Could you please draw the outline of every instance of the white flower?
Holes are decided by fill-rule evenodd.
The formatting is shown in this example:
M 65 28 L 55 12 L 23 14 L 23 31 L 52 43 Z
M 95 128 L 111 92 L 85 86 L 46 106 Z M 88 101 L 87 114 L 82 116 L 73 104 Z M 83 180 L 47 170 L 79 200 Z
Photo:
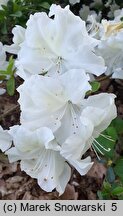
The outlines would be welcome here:
M 0 10 L 4 9 L 2 7 L 2 5 L 5 5 L 6 6 L 8 2 L 8 0 L 0 0 Z
M 96 12 L 94 10 L 90 10 L 89 6 L 83 4 L 81 10 L 80 8 L 79 14 L 83 21 L 84 19 L 86 22 L 89 15 L 93 15 L 95 18 L 97 16 Z
M 18 54 L 18 53 L 20 49 L 21 44 L 24 40 L 25 36 L 25 28 L 22 27 L 18 25 L 16 25 L 12 30 L 13 36 L 14 34 L 13 39 L 13 44 L 9 46 L 10 45 L 4 45 L 4 47 L 5 51 L 13 54 Z
M 122 17 L 123 17 L 123 9 L 117 9 L 119 10 L 115 10 L 114 13 L 114 19 L 116 22 L 120 22 Z
M 112 21 L 102 20 L 102 24 L 100 33 L 101 37 L 101 42 L 98 47 L 97 51 L 99 55 L 101 55 L 104 59 L 107 67 L 107 71 L 104 73 L 107 75 L 113 74 L 112 77 L 115 78 L 119 78 L 123 79 L 123 22 L 118 20 L 120 19 L 118 18 L 116 18 Z
M 50 127 L 53 131 L 56 140 L 60 147 L 60 153 L 65 159 L 70 164 L 75 167 L 81 175 L 85 175 L 92 165 L 90 157 L 83 160 L 81 160 L 83 154 L 92 146 L 97 149 L 99 144 L 95 140 L 109 125 L 116 116 L 116 107 L 114 103 L 115 95 L 106 93 L 100 94 L 84 99 L 86 91 L 90 89 L 90 85 L 88 83 L 88 77 L 81 71 L 72 70 L 62 75 L 58 78 L 44 77 L 45 76 L 34 75 L 23 83 L 22 87 L 21 85 L 18 90 L 20 94 L 19 102 L 21 106 L 21 122 L 24 127 L 35 131 L 38 128 L 45 126 Z
M 7 68 L 8 62 L 6 60 L 6 56 L 3 44 L 0 42 L 0 70 L 5 70 Z
M 48 192 L 50 192 L 55 188 L 61 194 L 63 193 L 68 182 L 70 178 L 71 172 L 71 170 L 68 164 L 66 163 L 64 158 L 60 155 L 59 150 L 59 145 L 55 142 L 54 137 L 51 130 L 45 127 L 38 129 L 34 131 L 30 131 L 25 128 L 22 126 L 15 126 L 10 129 L 10 133 L 13 139 L 14 143 L 14 147 L 13 147 L 6 152 L 9 158 L 10 162 L 15 162 L 13 161 L 21 160 L 21 170 L 23 170 L 29 175 L 33 178 L 37 178 L 39 186 L 43 189 Z
M 109 11 L 107 16 L 111 19 L 112 18 L 114 18 L 115 11 L 119 9 L 121 7 L 114 2 L 114 4 L 111 4 L 110 7 L 110 11 Z
M 12 143 L 12 138 L 9 134 L 7 130 L 3 130 L 1 126 L 0 127 L 0 150 L 4 151 L 3 152 L 10 148 Z
M 106 151 L 110 151 L 109 147 L 106 149 L 97 142 L 96 139 L 110 124 L 113 119 L 116 118 L 117 114 L 116 107 L 114 103 L 114 100 L 116 96 L 113 94 L 102 93 L 97 95 L 91 96 L 87 99 L 82 100 L 82 110 L 80 118 L 82 126 L 81 128 L 82 132 L 80 135 L 75 135 L 68 138 L 62 146 L 61 153 L 78 171 L 81 175 L 83 174 L 84 176 L 84 166 L 83 164 L 83 169 L 81 169 L 81 164 L 79 160 L 84 153 L 92 146 L 99 159 L 99 157 L 96 151 L 98 150 L 102 155 L 102 149 Z M 87 169 L 87 165 L 85 168 L 85 173 Z M 89 161 L 89 158 L 84 159 Z M 91 164 L 89 165 L 88 163 L 88 167 L 90 166 L 91 168 Z
M 45 126 L 49 127 L 53 132 L 58 142 L 61 146 L 65 143 L 67 139 L 75 135 L 79 138 L 81 137 L 84 141 L 83 134 L 87 134 L 88 131 L 89 135 L 87 137 L 93 136 L 95 138 L 104 130 L 107 128 L 107 127 L 116 116 L 116 108 L 114 102 L 115 95 L 109 94 L 100 94 L 95 96 L 91 96 L 87 99 L 84 99 L 86 92 L 91 88 L 88 82 L 88 76 L 81 71 L 71 70 L 57 78 L 46 77 L 37 75 L 33 76 L 24 82 L 24 84 L 19 87 L 18 90 L 20 94 L 19 102 L 21 107 L 21 123 L 26 127 L 33 130 L 40 127 Z M 88 138 L 83 142 L 88 143 Z M 89 148 L 88 144 L 87 145 L 87 149 Z M 86 128 L 88 128 L 87 132 Z
M 97 8 L 101 6 L 103 6 L 103 4 L 102 0 L 92 0 L 94 1 L 90 4 L 90 8 L 97 7 Z
M 85 25 L 85 22 L 80 19 L 80 17 L 76 16 L 70 11 L 68 6 L 63 9 L 59 6 L 53 4 L 50 9 L 49 16 L 45 13 L 36 13 L 30 16 L 30 18 L 27 23 L 27 27 L 25 33 L 25 41 L 21 44 L 21 48 L 18 54 L 18 61 L 16 62 L 17 70 L 18 68 L 17 74 L 24 79 L 28 78 L 31 74 L 43 74 L 48 72 L 48 75 L 56 76 L 65 72 L 70 69 L 82 69 L 86 70 L 86 72 L 98 75 L 102 74 L 105 70 L 103 58 L 95 55 L 94 50 L 95 46 L 100 42 L 88 35 Z M 49 17 L 54 16 L 53 20 Z
M 69 2 L 72 6 L 73 5 L 77 3 L 80 3 L 80 0 L 69 0 Z
M 82 98 L 84 98 L 87 91 L 91 89 L 91 87 L 88 82 L 89 78 L 82 70 L 71 70 L 66 73 L 62 75 L 57 78 L 48 77 L 44 76 L 34 75 L 30 78 L 24 82 L 24 84 L 19 87 L 18 90 L 20 94 L 19 102 L 21 106 L 21 123 L 30 129 L 34 129 L 38 128 L 42 126 L 46 126 L 50 128 L 55 132 L 59 128 L 61 129 L 57 131 L 57 138 L 60 143 L 62 143 L 70 136 L 81 130 L 81 124 L 79 119 L 80 113 L 80 105 Z
M 83 109 L 81 115 L 81 120 L 82 122 L 82 118 L 88 118 L 92 123 L 94 127 L 93 134 L 93 138 L 97 138 L 101 132 L 103 132 L 109 125 L 114 118 L 116 118 L 117 114 L 116 107 L 114 101 L 114 100 L 116 96 L 114 94 L 102 93 L 101 93 L 96 95 L 88 97 L 88 98 L 82 101 Z

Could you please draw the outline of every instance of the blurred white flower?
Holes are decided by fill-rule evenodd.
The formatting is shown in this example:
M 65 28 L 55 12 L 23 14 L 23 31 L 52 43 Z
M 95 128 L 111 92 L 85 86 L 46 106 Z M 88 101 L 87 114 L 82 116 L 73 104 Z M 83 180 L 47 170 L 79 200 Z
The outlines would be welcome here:
M 23 170 L 29 175 L 33 178 L 37 178 L 39 186 L 43 189 L 48 192 L 51 192 L 55 187 L 57 191 L 58 191 L 60 195 L 64 192 L 66 186 L 70 178 L 71 174 L 71 169 L 67 162 L 66 164 L 65 158 L 60 155 L 60 150 L 61 148 L 57 143 L 52 132 L 49 128 L 44 127 L 38 129 L 34 131 L 30 131 L 22 126 L 15 126 L 10 129 L 10 133 L 13 139 L 14 145 L 14 147 L 13 147 L 6 152 L 9 158 L 10 162 L 15 162 L 13 161 L 21 160 L 21 170 Z M 78 162 L 79 163 L 81 164 L 81 173 L 83 169 L 83 174 L 87 173 L 87 172 L 90 168 L 92 165 L 90 157 L 87 158 Z M 73 144 L 77 144 L 74 141 Z
M 80 2 L 80 0 L 69 0 L 69 1 L 71 5 L 75 5 L 75 4 Z
M 102 6 L 103 6 L 103 4 L 102 0 L 92 0 L 94 1 L 90 4 L 90 8 L 95 8 L 93 7 L 98 8 Z
M 1 149 L 3 153 L 4 152 L 11 147 L 12 143 L 12 137 L 10 135 L 7 130 L 3 130 L 3 129 L 0 125 L 0 151 Z
M 113 21 L 102 20 L 102 23 L 100 32 L 101 42 L 98 47 L 97 51 L 99 55 L 100 55 L 104 58 L 107 69 L 105 73 L 107 75 L 112 75 L 113 78 L 118 78 L 123 79 L 123 22 L 121 21 L 120 20 L 120 14 L 118 17 L 117 15 Z
M 80 0 L 69 0 L 69 2 L 71 5 L 75 5 L 75 4 L 80 2 Z
M 123 9 L 117 9 L 119 10 L 115 10 L 114 13 L 114 19 L 116 22 L 120 22 L 121 20 L 122 17 L 123 19 Z
M 119 9 L 120 7 L 121 6 L 117 5 L 115 1 L 112 2 L 111 0 L 108 5 L 107 3 L 105 6 L 109 6 L 110 7 L 110 11 L 109 11 L 107 16 L 111 19 L 115 17 L 114 16 L 115 11 Z
M 17 74 L 21 77 L 25 79 L 34 74 L 44 74 L 48 71 L 47 75 L 56 76 L 65 72 L 70 69 L 82 69 L 86 70 L 86 72 L 94 74 L 98 76 L 105 71 L 104 62 L 102 58 L 94 54 L 94 50 L 95 46 L 100 42 L 88 35 L 85 25 L 85 22 L 80 19 L 80 17 L 76 16 L 70 11 L 68 6 L 63 9 L 59 6 L 53 4 L 50 9 L 49 16 L 45 13 L 37 13 L 31 16 L 27 23 L 27 27 L 25 33 L 25 41 L 21 44 L 21 48 L 18 54 L 18 61 L 16 62 L 17 70 L 18 68 Z M 54 16 L 54 19 L 49 18 Z
M 4 48 L 6 52 L 14 54 L 18 54 L 19 50 L 20 50 L 21 44 L 24 40 L 25 36 L 25 28 L 22 27 L 18 25 L 16 25 L 12 30 L 13 36 L 14 34 L 13 39 L 13 44 L 9 46 L 10 45 L 4 45 Z
M 0 10 L 4 9 L 2 7 L 2 5 L 5 5 L 6 6 L 9 0 L 0 0 Z
M 97 16 L 96 12 L 94 10 L 90 10 L 89 6 L 83 4 L 81 10 L 80 8 L 79 14 L 82 19 L 82 20 L 87 21 L 88 17 L 88 16 L 93 15 L 95 18 Z

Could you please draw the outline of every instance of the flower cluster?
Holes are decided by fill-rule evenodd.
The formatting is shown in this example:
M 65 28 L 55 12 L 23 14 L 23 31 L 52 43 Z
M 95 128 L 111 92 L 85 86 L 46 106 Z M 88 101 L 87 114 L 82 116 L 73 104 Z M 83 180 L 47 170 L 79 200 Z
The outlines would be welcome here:
M 36 178 L 40 187 L 46 191 L 51 191 L 55 188 L 61 195 L 64 191 L 66 186 L 71 176 L 71 165 L 82 175 L 85 175 L 91 167 L 93 163 L 90 157 L 84 158 L 85 152 L 91 147 L 96 151 L 100 151 L 100 144 L 95 140 L 109 125 L 116 116 L 116 107 L 114 102 L 115 96 L 114 94 L 103 93 L 95 95 L 87 96 L 87 92 L 91 90 L 90 79 L 90 74 L 98 76 L 104 73 L 106 69 L 103 58 L 97 53 L 97 47 L 101 46 L 99 41 L 88 34 L 86 27 L 85 22 L 71 12 L 68 6 L 63 9 L 59 6 L 52 4 L 49 14 L 42 12 L 30 16 L 25 29 L 20 26 L 16 26 L 13 30 L 14 37 L 12 46 L 5 46 L 6 51 L 17 54 L 17 59 L 15 64 L 17 68 L 17 74 L 25 81 L 17 90 L 20 96 L 18 101 L 21 109 L 20 125 L 13 126 L 7 131 L 0 129 L 0 137 L 1 143 L 0 147 L 8 156 L 10 162 L 20 160 L 21 169 L 33 178 Z M 10 145 L 13 140 L 13 146 Z

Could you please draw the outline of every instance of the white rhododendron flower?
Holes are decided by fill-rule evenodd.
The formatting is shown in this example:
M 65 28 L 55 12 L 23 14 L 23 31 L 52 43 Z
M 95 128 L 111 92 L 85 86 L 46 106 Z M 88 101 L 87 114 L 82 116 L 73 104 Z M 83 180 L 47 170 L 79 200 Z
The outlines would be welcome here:
M 20 49 L 21 44 L 24 40 L 25 36 L 25 28 L 22 27 L 18 25 L 16 25 L 12 30 L 13 36 L 14 34 L 13 39 L 13 44 L 9 46 L 10 45 L 5 45 L 4 47 L 5 51 L 6 51 L 13 54 L 18 54 L 18 53 Z
M 112 78 L 116 78 L 123 79 L 123 23 L 121 20 L 120 22 L 120 17 L 116 17 L 113 21 L 102 20 L 101 31 L 101 42 L 99 45 L 98 50 L 97 52 L 104 58 L 107 68 L 106 72 L 104 73 L 107 75 L 111 75 L 112 73 Z
M 55 132 L 60 127 L 60 133 L 57 137 L 60 143 L 65 141 L 69 136 L 76 133 L 76 131 L 81 131 L 81 124 L 79 118 L 81 109 L 80 107 L 81 101 L 85 96 L 86 92 L 92 88 L 88 82 L 89 78 L 82 70 L 71 70 L 66 73 L 62 75 L 57 78 L 48 77 L 44 76 L 34 75 L 23 83 L 18 89 L 18 91 L 20 94 L 19 102 L 21 107 L 21 123 L 27 127 L 34 129 L 38 128 L 42 126 L 46 126 L 50 128 Z
M 18 69 L 17 74 L 24 79 L 28 78 L 31 74 L 43 74 L 47 72 L 51 76 L 56 76 L 65 72 L 70 69 L 83 69 L 87 72 L 94 74 L 98 76 L 104 72 L 106 68 L 104 66 L 104 60 L 100 57 L 95 55 L 94 50 L 95 46 L 100 42 L 88 35 L 85 25 L 85 22 L 80 19 L 80 17 L 76 16 L 70 11 L 68 6 L 63 9 L 59 6 L 53 4 L 50 8 L 49 17 L 45 12 L 40 13 L 36 13 L 30 16 L 30 18 L 27 23 L 27 27 L 25 33 L 25 41 L 21 44 L 21 48 L 18 54 L 18 59 L 16 63 L 17 69 Z M 53 19 L 49 18 L 53 16 L 55 17 Z
M 80 0 L 69 0 L 69 2 L 71 5 L 75 5 L 75 4 L 80 2 Z
M 86 127 L 88 127 L 88 131 L 90 131 L 90 134 L 93 133 L 94 138 L 100 134 L 104 130 L 105 130 L 112 120 L 112 119 L 116 117 L 116 108 L 114 102 L 115 95 L 109 94 L 100 94 L 96 96 L 91 96 L 87 99 L 84 99 L 86 92 L 91 89 L 91 87 L 88 82 L 88 76 L 81 71 L 72 70 L 62 75 L 58 78 L 54 78 L 35 75 L 30 78 L 24 82 L 24 84 L 19 87 L 18 90 L 20 94 L 19 102 L 21 107 L 21 123 L 26 127 L 33 130 L 40 127 L 45 126 L 49 127 L 54 133 L 56 138 L 61 146 L 66 140 L 68 138 L 74 135 L 83 136 L 83 130 L 85 130 L 85 122 L 89 123 Z M 95 125 L 99 125 L 99 128 L 95 129 Z M 87 109 L 88 111 L 89 109 L 88 116 L 86 114 Z M 103 102 L 100 102 L 100 96 Z M 97 118 L 98 115 L 102 117 Z M 86 117 L 83 120 L 82 117 Z M 94 132 L 92 130 L 94 126 Z M 93 120 L 92 117 L 92 113 L 93 115 Z M 91 109 L 91 113 L 89 113 Z M 85 113 L 85 115 L 82 114 Z
M 6 6 L 8 2 L 8 0 L 0 0 L 0 10 L 4 9 L 2 7 L 2 5 L 5 5 Z
M 2 150 L 4 152 L 11 147 L 12 142 L 12 138 L 8 132 L 7 130 L 3 130 L 1 126 L 0 127 L 0 150 Z
M 59 151 L 61 147 L 58 145 L 51 130 L 49 128 L 43 127 L 38 129 L 34 131 L 30 131 L 22 126 L 15 126 L 10 129 L 10 133 L 13 138 L 14 143 L 14 147 L 13 147 L 6 152 L 9 158 L 10 162 L 15 162 L 13 161 L 21 160 L 21 169 L 25 171 L 26 173 L 32 177 L 37 179 L 39 184 L 41 188 L 48 192 L 50 192 L 55 188 L 60 194 L 60 195 L 64 192 L 66 185 L 68 182 L 70 178 L 71 174 L 71 169 L 70 167 L 63 157 L 61 156 Z M 82 160 L 83 162 L 83 173 L 85 174 L 92 165 L 90 157 L 89 157 L 84 160 Z

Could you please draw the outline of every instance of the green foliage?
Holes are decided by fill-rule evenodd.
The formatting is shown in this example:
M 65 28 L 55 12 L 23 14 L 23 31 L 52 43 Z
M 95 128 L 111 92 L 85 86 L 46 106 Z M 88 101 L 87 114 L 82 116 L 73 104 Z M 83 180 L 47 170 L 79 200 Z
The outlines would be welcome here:
M 123 183 L 123 157 L 119 158 L 117 161 L 116 159 L 116 164 L 114 168 L 114 170 L 116 174 L 121 180 Z
M 96 92 L 100 89 L 100 83 L 96 81 L 94 81 L 90 83 L 91 87 L 91 90 L 87 92 L 87 95 L 89 95 Z
M 100 86 L 100 83 L 96 81 L 92 82 L 91 81 L 92 91 L 93 93 L 99 90 Z
M 123 133 L 123 120 L 119 118 L 114 119 L 111 124 L 104 132 L 103 135 L 110 136 L 110 137 L 109 141 L 108 138 L 106 141 L 106 137 L 103 137 L 101 136 L 97 139 L 100 144 L 107 149 L 109 148 L 112 149 L 108 152 L 103 152 L 105 151 L 101 149 L 101 150 L 104 154 L 106 159 L 105 163 L 107 167 L 107 171 L 104 183 L 102 189 L 97 192 L 99 199 L 123 199 L 123 157 L 118 156 L 118 154 L 116 154 L 116 144 L 119 140 L 119 138 Z M 111 138 L 113 141 L 110 140 Z
M 14 75 L 15 71 L 14 66 L 14 60 L 12 55 L 9 60 L 9 63 L 6 70 L 0 70 L 0 76 L 1 80 L 7 80 L 6 84 L 7 92 L 10 96 L 13 96 L 15 91 L 15 79 Z
M 7 91 L 10 96 L 13 96 L 15 91 L 15 80 L 13 76 L 8 80 L 6 86 L 7 84 Z
M 105 181 L 103 184 L 103 186 L 102 190 L 97 192 L 97 194 L 100 200 L 104 200 L 115 199 L 122 199 L 123 195 L 123 186 L 120 182 L 112 184 L 108 183 L 110 182 Z
M 30 15 L 30 14 L 34 14 L 36 12 L 43 11 L 48 12 L 50 5 L 55 1 L 51 0 L 35 0 L 37 1 L 31 0 L 9 0 L 7 6 L 3 6 L 3 8 L 4 9 L 0 10 L 0 29 L 1 29 L 0 33 L 1 41 L 4 43 L 10 43 L 11 41 L 11 32 L 12 28 L 16 25 L 20 25 L 24 27 L 26 26 L 26 23 Z

